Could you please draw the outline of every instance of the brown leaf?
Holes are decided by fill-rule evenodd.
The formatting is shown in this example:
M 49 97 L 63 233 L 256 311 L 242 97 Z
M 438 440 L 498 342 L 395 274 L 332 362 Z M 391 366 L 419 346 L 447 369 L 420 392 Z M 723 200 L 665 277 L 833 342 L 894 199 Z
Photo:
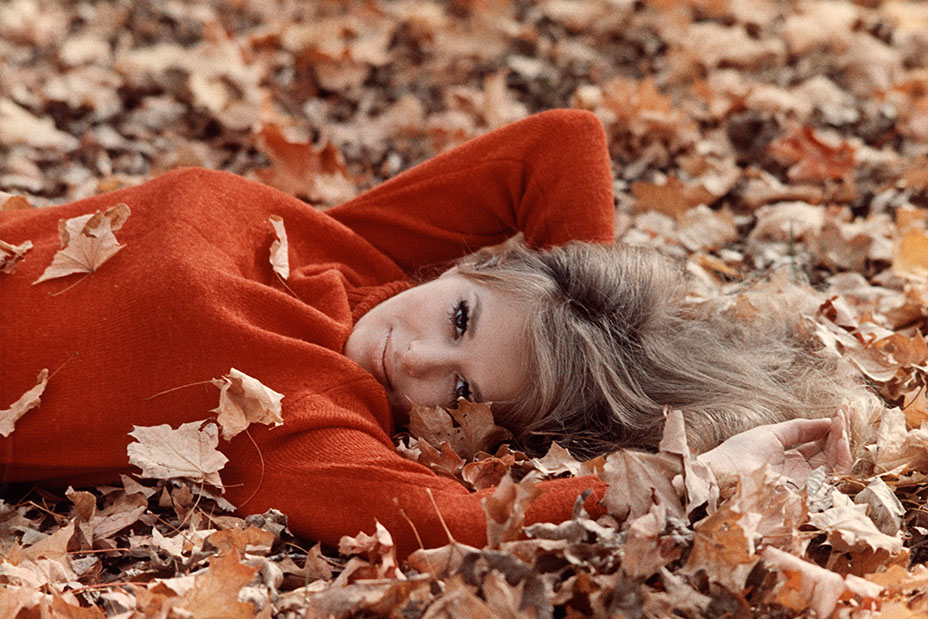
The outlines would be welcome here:
M 258 134 L 258 145 L 271 159 L 273 166 L 255 171 L 262 181 L 288 193 L 316 202 L 331 204 L 342 202 L 354 196 L 355 191 L 348 175 L 348 171 L 341 154 L 331 142 L 327 142 L 320 150 L 308 143 L 289 140 L 277 125 L 265 124 Z
M 273 533 L 250 525 L 247 529 L 235 528 L 216 532 L 209 536 L 208 541 L 222 553 L 226 553 L 233 549 L 244 555 L 246 551 L 265 553 L 269 551 L 276 538 Z
M 0 240 L 0 272 L 7 273 L 13 273 L 19 261 L 23 260 L 26 252 L 33 247 L 32 241 L 27 240 L 17 246 Z
M 7 409 L 0 410 L 0 436 L 7 437 L 14 431 L 15 422 L 31 409 L 40 405 L 40 397 L 44 391 L 48 380 L 49 373 L 48 369 L 42 369 L 37 376 L 37 384 L 26 392 L 15 402 Z
M 369 535 L 363 532 L 354 537 L 344 535 L 339 542 L 339 552 L 344 555 L 352 555 L 363 554 L 370 562 L 374 568 L 372 572 L 362 577 L 369 578 L 391 578 L 404 580 L 405 576 L 399 568 L 396 553 L 396 549 L 389 531 L 380 522 L 375 522 L 375 531 L 373 535 Z
M 172 429 L 168 424 L 148 427 L 135 426 L 129 434 L 138 440 L 128 445 L 129 463 L 142 469 L 141 477 L 160 479 L 186 478 L 198 482 L 202 481 L 217 487 L 222 487 L 218 472 L 228 460 L 217 448 L 219 437 L 218 427 L 212 422 L 197 421 L 183 424 L 176 429 Z
M 623 449 L 607 456 L 605 465 L 599 477 L 610 486 L 604 494 L 603 502 L 609 513 L 621 519 L 628 518 L 636 518 L 646 514 L 650 511 L 652 503 L 660 503 L 665 505 L 669 515 L 683 518 L 684 512 L 678 493 L 672 483 L 672 479 L 684 471 L 679 456 L 666 453 L 654 454 Z
M 822 141 L 811 127 L 803 126 L 782 137 L 770 144 L 769 148 L 774 157 L 786 165 L 790 166 L 787 175 L 794 182 L 810 181 L 817 182 L 831 179 L 840 180 L 852 180 L 855 166 L 855 149 L 847 142 L 843 141 L 836 146 Z
M 242 587 L 251 581 L 257 569 L 243 564 L 239 559 L 238 552 L 234 550 L 211 558 L 206 572 L 196 576 L 193 588 L 184 595 L 183 607 L 190 612 L 195 619 L 205 619 L 219 617 L 230 619 L 240 618 L 251 619 L 255 616 L 255 609 L 253 604 L 239 601 L 238 596 Z
M 463 399 L 458 400 L 457 408 L 450 409 L 414 405 L 410 413 L 409 429 L 411 434 L 437 448 L 443 443 L 448 443 L 459 456 L 465 459 L 472 459 L 479 451 L 489 451 L 502 441 L 511 437 L 511 433 L 506 429 L 496 425 L 490 406 L 484 403 L 473 403 Z
M 867 509 L 866 505 L 849 504 L 832 507 L 820 513 L 811 513 L 809 519 L 811 524 L 826 533 L 832 546 L 839 552 L 872 551 L 884 550 L 893 555 L 903 550 L 902 538 L 899 534 L 890 536 L 880 531 L 866 513 Z
M 270 255 L 269 259 L 274 271 L 284 280 L 289 278 L 290 271 L 287 236 L 282 217 L 275 215 L 270 215 L 270 222 L 275 232 L 277 239 L 272 244 L 270 248 Z
M 232 367 L 229 372 L 220 379 L 213 379 L 213 384 L 220 388 L 220 401 L 218 407 L 212 411 L 218 412 L 217 421 L 222 429 L 222 439 L 230 440 L 244 430 L 252 423 L 260 423 L 276 427 L 283 424 L 281 413 L 281 402 L 283 395 L 267 387 L 257 380 Z
M 543 491 L 536 484 L 537 474 L 530 473 L 519 482 L 514 482 L 510 476 L 505 477 L 493 494 L 483 499 L 483 504 L 487 517 L 488 548 L 499 548 L 500 543 L 517 539 L 521 532 L 526 512 L 531 504 Z
M 849 597 L 876 598 L 880 593 L 883 587 L 851 575 L 843 577 L 839 574 L 793 555 L 772 547 L 766 547 L 761 554 L 767 566 L 778 570 L 780 574 L 779 582 L 774 590 L 768 596 L 768 603 L 777 604 L 796 611 L 804 611 L 811 607 L 819 617 L 830 617 L 835 610 L 839 600 Z
M 59 231 L 62 248 L 55 255 L 52 262 L 34 284 L 44 281 L 77 273 L 92 273 L 124 247 L 116 239 L 114 233 L 120 229 L 130 213 L 129 207 L 123 203 L 110 208 L 104 213 L 97 212 L 93 214 L 80 216 L 65 220 L 59 220 Z

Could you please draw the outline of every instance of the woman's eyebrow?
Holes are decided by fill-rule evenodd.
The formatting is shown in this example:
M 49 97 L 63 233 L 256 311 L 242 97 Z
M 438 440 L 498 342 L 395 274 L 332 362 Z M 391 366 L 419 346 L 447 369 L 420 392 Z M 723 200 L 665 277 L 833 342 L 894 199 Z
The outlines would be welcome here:
M 479 292 L 475 291 L 471 311 L 469 318 L 468 331 L 468 337 L 472 340 L 476 335 L 482 308 L 481 297 Z M 473 401 L 477 402 L 481 402 L 482 398 L 480 389 L 472 380 L 468 378 L 469 387 L 472 393 Z

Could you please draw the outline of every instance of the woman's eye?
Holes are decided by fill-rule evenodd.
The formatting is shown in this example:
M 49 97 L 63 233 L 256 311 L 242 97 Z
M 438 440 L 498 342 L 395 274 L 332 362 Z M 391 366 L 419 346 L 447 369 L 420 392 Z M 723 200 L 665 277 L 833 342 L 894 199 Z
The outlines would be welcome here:
M 469 400 L 471 399 L 471 391 L 468 382 L 460 377 L 456 377 L 454 395 L 454 402 L 456 403 L 459 398 L 463 398 Z
M 450 316 L 452 324 L 455 330 L 456 339 L 462 337 L 467 331 L 469 316 L 469 307 L 467 302 L 463 300 L 455 304 Z

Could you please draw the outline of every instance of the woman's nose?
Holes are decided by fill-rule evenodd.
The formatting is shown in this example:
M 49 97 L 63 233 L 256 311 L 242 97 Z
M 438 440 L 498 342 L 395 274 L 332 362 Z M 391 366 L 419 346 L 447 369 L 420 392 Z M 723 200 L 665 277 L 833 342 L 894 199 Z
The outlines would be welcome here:
M 420 377 L 448 367 L 452 361 L 452 351 L 447 347 L 421 340 L 410 342 L 402 356 L 401 362 L 408 375 L 415 377 Z

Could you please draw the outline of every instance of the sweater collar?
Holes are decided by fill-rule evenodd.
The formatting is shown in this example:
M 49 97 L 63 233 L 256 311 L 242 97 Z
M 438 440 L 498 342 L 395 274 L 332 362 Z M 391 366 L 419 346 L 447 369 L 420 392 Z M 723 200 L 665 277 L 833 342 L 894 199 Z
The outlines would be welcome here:
M 404 280 L 397 280 L 374 286 L 361 286 L 346 291 L 351 311 L 353 325 L 365 314 L 378 304 L 414 286 L 411 282 Z

